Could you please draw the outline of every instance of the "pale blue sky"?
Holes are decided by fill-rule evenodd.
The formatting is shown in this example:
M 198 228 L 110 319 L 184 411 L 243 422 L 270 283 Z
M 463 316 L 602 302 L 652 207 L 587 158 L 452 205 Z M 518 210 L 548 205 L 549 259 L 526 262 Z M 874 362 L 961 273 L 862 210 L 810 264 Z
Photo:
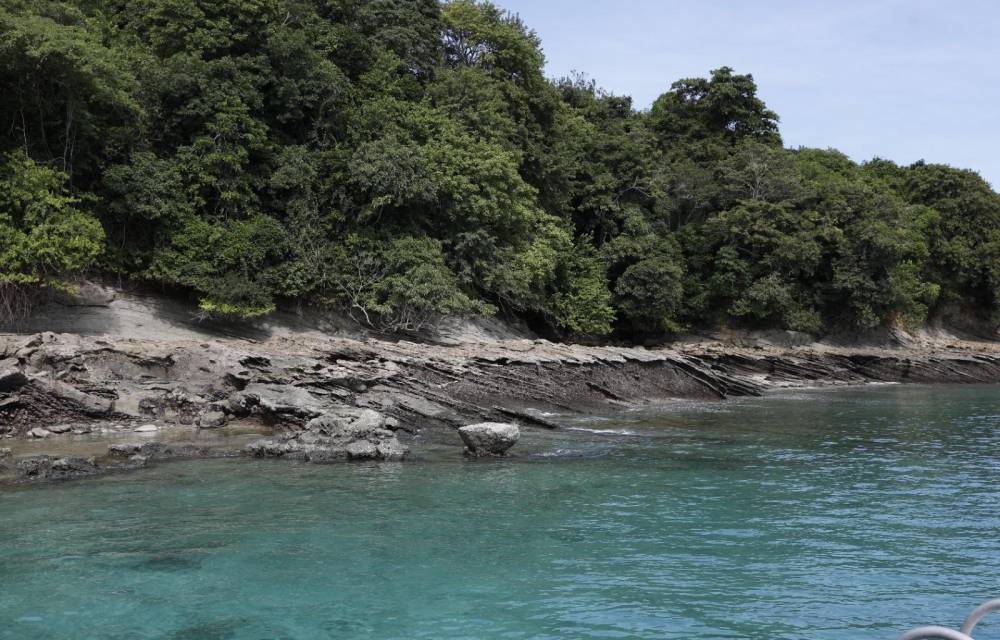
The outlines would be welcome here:
M 542 38 L 549 76 L 558 77 L 578 69 L 612 92 L 634 96 L 637 107 L 645 108 L 676 79 L 707 74 L 709 70 L 726 65 L 754 75 L 761 96 L 781 117 L 781 130 L 787 146 L 836 147 L 858 161 L 880 156 L 906 164 L 920 159 L 978 170 L 995 188 L 1000 187 L 1000 0 L 878 0 L 806 1 L 780 0 L 496 0 L 497 5 L 519 14 Z

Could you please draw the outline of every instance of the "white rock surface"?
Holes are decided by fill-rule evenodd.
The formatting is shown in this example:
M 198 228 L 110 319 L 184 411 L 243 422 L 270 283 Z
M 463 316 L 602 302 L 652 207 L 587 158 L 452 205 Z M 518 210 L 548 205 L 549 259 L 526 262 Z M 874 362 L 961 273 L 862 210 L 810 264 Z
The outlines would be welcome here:
M 459 428 L 459 433 L 466 446 L 467 453 L 474 456 L 503 456 L 519 439 L 520 433 L 518 426 L 510 423 L 480 423 Z

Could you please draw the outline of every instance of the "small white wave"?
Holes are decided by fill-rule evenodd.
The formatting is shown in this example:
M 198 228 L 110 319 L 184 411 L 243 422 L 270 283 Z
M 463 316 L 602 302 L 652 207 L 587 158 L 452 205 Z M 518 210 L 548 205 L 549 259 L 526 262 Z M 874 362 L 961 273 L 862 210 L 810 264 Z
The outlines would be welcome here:
M 566 427 L 566 430 L 584 432 L 598 434 L 629 435 L 637 435 L 637 432 L 627 429 L 596 429 L 581 427 Z

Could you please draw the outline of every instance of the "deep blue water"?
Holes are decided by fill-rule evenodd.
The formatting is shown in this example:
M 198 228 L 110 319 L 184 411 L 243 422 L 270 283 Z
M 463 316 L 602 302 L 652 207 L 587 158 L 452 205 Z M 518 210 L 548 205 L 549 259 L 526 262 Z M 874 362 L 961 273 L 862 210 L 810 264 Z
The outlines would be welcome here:
M 762 398 L 669 407 L 573 422 L 576 431 L 526 431 L 515 460 L 465 462 L 458 446 L 425 450 L 418 460 L 401 464 L 320 466 L 241 460 L 161 464 L 139 473 L 71 483 L 0 489 L 0 638 L 259 640 L 285 638 L 686 638 L 889 639 L 911 626 L 928 623 L 957 625 L 970 608 L 1000 591 L 1000 387 L 867 387 L 788 393 Z M 980 626 L 976 638 L 1000 637 L 1000 619 Z

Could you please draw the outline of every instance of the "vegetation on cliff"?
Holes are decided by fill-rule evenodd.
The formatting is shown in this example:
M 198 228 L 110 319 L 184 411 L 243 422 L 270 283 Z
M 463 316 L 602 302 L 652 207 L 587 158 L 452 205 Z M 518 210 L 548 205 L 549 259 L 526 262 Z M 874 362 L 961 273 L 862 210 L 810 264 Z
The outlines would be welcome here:
M 581 77 L 546 80 L 539 39 L 516 17 L 487 2 L 425 0 L 5 0 L 0 13 L 0 298 L 10 307 L 35 286 L 64 286 L 75 273 L 102 272 L 153 282 L 196 296 L 205 311 L 245 316 L 268 313 L 282 299 L 341 306 L 361 323 L 385 331 L 417 328 L 437 314 L 513 313 L 565 333 L 637 335 L 721 322 L 816 331 L 845 327 L 865 329 L 900 321 L 916 325 L 947 304 L 1000 315 L 1000 196 L 974 172 L 925 163 L 904 167 L 879 159 L 859 165 L 834 150 L 783 148 L 776 115 L 759 97 L 752 77 L 724 68 L 673 83 L 648 111 L 636 111 L 629 98 L 607 94 Z

